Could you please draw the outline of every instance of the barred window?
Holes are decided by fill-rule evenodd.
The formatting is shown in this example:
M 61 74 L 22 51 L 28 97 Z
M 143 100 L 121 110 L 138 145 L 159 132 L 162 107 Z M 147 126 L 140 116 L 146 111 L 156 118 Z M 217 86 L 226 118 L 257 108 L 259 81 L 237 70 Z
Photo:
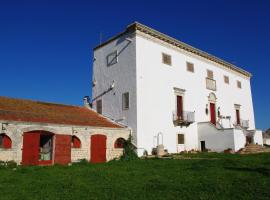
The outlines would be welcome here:
M 212 70 L 207 70 L 207 78 L 212 79 L 214 79 L 214 75 Z
M 187 62 L 186 65 L 187 67 L 187 71 L 192 72 L 194 72 L 194 64 L 189 62 Z
M 96 105 L 96 109 L 97 113 L 102 114 L 102 100 L 100 99 L 101 100 L 97 100 Z
M 172 65 L 172 62 L 171 55 L 170 55 L 163 53 L 162 54 L 162 61 L 163 63 L 168 65 Z
M 129 92 L 125 92 L 127 93 L 123 93 L 122 98 L 122 104 L 123 110 L 125 110 L 129 109 Z
M 242 87 L 242 85 L 240 81 L 237 81 L 237 87 L 241 89 Z
M 184 144 L 184 134 L 178 134 L 178 144 Z
M 229 84 L 229 77 L 228 76 L 224 76 L 224 82 L 228 84 Z

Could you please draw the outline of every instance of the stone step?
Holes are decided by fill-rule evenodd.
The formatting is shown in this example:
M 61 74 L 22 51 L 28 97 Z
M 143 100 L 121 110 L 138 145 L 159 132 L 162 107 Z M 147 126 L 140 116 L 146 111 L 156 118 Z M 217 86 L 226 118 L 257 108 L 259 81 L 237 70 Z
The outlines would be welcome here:
M 254 144 L 248 144 L 245 148 L 239 151 L 240 154 L 245 154 L 260 153 L 266 152 L 269 151 L 262 146 Z

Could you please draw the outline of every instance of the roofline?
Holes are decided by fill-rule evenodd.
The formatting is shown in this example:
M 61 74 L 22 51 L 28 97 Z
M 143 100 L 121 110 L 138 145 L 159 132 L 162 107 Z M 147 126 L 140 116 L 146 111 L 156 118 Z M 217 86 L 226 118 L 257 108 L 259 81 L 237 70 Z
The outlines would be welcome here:
M 76 105 L 70 105 L 57 103 L 41 101 L 28 99 L 18 98 L 2 96 L 0 96 L 0 98 L 2 98 L 18 100 L 26 101 L 36 103 L 40 103 L 49 105 L 62 106 L 77 108 L 83 108 L 96 113 L 97 114 L 101 117 L 103 118 L 109 122 L 118 126 L 120 126 L 120 128 L 123 128 L 128 127 L 115 121 L 109 118 L 108 117 L 98 113 L 93 108 L 89 107 L 80 106 Z M 11 112 L 13 112 L 12 110 Z M 18 122 L 20 122 L 19 120 Z
M 85 125 L 67 124 L 52 123 L 40 122 L 24 121 L 10 120 L 6 120 L 0 119 L 0 123 L 11 123 L 16 124 L 33 125 L 51 126 L 64 127 L 68 127 L 81 128 L 98 129 L 115 130 L 121 130 L 125 129 L 130 130 L 130 127 L 110 127 L 92 126 Z
M 124 34 L 131 33 L 138 31 L 142 32 L 156 38 L 174 46 L 204 58 L 214 62 L 220 64 L 245 76 L 249 78 L 253 75 L 249 72 L 226 61 L 208 53 L 178 40 L 160 32 L 140 23 L 136 22 L 133 23 L 129 25 L 128 25 L 126 29 L 122 32 L 116 35 L 104 42 L 100 44 L 94 48 L 94 51 L 104 46 L 120 37 L 124 35 Z
M 49 105 L 64 106 L 71 107 L 84 108 L 83 106 L 75 105 L 64 104 L 51 102 L 36 100 L 21 98 L 14 97 L 0 96 L 0 98 L 4 98 L 9 99 L 18 100 L 27 101 L 35 103 L 44 103 Z

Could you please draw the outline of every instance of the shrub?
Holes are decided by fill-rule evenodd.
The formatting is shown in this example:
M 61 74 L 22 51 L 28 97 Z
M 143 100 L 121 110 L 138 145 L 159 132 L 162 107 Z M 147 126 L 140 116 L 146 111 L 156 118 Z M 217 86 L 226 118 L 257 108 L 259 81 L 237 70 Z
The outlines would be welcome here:
M 134 160 L 138 159 L 138 157 L 136 151 L 136 147 L 132 144 L 131 139 L 132 139 L 131 136 L 131 134 L 128 139 L 124 142 L 123 153 L 123 154 L 120 159 L 121 160 Z

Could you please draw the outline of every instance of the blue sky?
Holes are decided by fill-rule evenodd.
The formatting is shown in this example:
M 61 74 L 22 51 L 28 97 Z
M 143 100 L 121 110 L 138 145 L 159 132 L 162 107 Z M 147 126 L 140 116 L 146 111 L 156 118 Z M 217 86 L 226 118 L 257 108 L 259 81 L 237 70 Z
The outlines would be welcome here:
M 105 39 L 123 30 L 126 26 L 134 21 L 138 21 L 178 39 L 226 60 L 249 71 L 253 74 L 252 83 L 253 98 L 257 128 L 265 129 L 270 127 L 270 110 L 269 106 L 270 96 L 270 36 L 270 1 L 257 0 L 251 1 L 208 0 L 202 1 L 174 1 L 170 0 L 164 1 L 126 1 L 122 0 L 108 1 L 56 1 L 10 1 L 0 1 L 0 74 L 1 96 L 7 96 L 78 105 L 82 104 L 82 98 L 86 95 L 91 95 L 91 86 L 92 50 L 99 42 L 100 31 Z

